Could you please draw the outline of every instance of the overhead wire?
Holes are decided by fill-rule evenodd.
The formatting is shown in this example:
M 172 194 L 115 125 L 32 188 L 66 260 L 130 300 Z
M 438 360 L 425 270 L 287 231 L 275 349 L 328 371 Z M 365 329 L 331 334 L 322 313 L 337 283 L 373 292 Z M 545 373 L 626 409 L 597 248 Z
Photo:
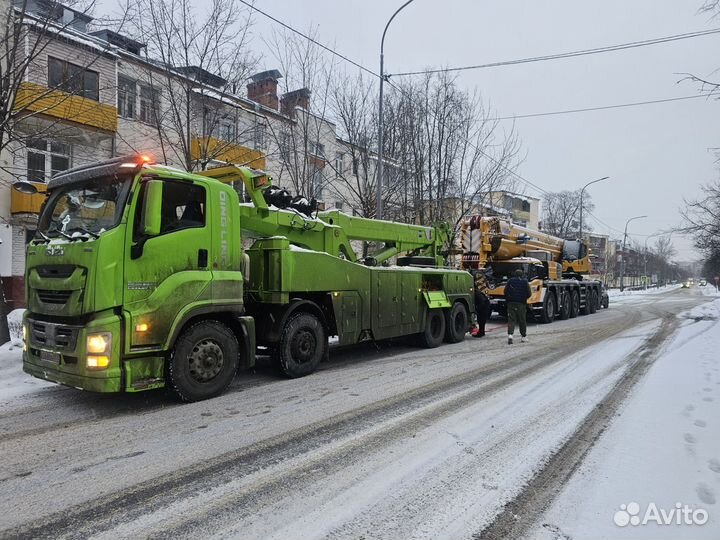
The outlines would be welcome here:
M 442 68 L 419 71 L 413 71 L 397 73 L 388 76 L 408 76 L 432 73 L 442 73 L 455 72 L 529 63 L 562 59 L 617 51 L 660 44 L 687 39 L 707 36 L 720 33 L 720 28 L 705 30 L 667 36 L 607 46 L 546 55 L 518 59 L 466 66 Z

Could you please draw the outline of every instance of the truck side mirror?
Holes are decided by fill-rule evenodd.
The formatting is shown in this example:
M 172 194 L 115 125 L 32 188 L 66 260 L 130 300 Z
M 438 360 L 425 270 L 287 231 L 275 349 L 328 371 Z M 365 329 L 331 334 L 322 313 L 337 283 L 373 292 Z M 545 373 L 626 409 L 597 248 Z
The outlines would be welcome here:
M 143 208 L 142 222 L 143 224 L 143 235 L 150 237 L 160 235 L 161 227 L 162 198 L 163 190 L 163 182 L 158 180 L 149 180 L 146 186 L 145 197 Z

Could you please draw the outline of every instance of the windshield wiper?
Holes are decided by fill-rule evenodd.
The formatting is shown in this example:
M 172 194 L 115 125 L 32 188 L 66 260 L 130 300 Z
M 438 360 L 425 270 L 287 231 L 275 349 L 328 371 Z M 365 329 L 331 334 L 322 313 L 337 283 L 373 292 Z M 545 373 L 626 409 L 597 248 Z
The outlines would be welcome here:
M 40 236 L 42 240 L 46 242 L 47 243 L 49 243 L 51 239 L 42 232 L 40 230 L 36 230 L 35 233 L 35 234 Z
M 70 229 L 71 231 L 73 230 L 77 230 L 86 234 L 90 235 L 95 238 L 99 238 L 99 234 L 98 234 L 83 227 L 79 226 L 75 226 Z
M 59 234 L 69 240 L 73 240 L 76 238 L 69 235 L 67 234 L 58 228 L 57 224 L 54 224 L 53 228 L 52 230 L 48 230 L 48 232 L 54 232 Z

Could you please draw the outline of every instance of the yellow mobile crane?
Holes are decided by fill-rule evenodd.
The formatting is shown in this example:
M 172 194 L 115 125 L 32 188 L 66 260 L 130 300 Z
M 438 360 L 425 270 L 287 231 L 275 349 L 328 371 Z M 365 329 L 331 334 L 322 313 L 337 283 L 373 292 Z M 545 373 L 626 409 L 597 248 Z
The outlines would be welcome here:
M 566 240 L 514 224 L 510 221 L 495 217 L 471 216 L 461 223 L 462 267 L 474 273 L 482 271 L 486 277 L 488 287 L 487 292 L 494 311 L 506 316 L 504 285 L 519 267 L 530 282 L 532 294 L 527 302 L 530 310 L 541 322 L 550 323 L 557 317 L 565 319 L 596 312 L 603 297 L 602 282 L 583 278 L 593 270 L 587 245 L 582 240 Z

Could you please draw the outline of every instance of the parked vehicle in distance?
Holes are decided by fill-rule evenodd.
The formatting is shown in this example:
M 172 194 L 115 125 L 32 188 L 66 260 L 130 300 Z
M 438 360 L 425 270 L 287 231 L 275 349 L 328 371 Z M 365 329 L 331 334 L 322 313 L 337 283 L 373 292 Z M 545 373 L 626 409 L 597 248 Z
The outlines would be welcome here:
M 707 280 L 705 279 L 701 279 L 699 283 L 700 286 L 707 286 Z

